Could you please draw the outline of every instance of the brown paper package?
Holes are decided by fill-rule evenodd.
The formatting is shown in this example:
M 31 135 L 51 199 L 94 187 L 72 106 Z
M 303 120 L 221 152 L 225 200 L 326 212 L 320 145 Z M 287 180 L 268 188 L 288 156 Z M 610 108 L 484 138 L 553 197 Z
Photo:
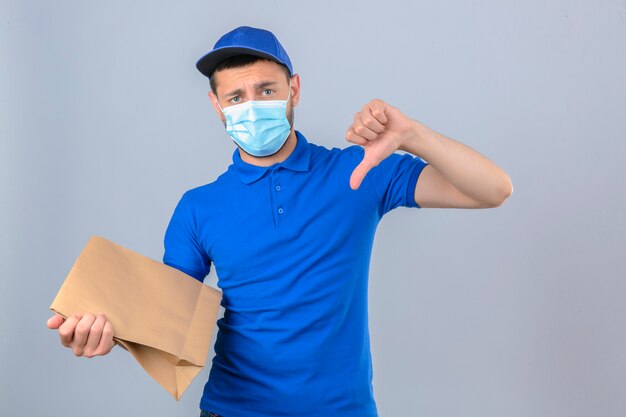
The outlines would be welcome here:
M 54 311 L 66 318 L 75 313 L 104 313 L 113 326 L 115 342 L 130 352 L 144 369 L 177 400 L 204 366 L 216 321 L 222 296 L 221 292 L 172 267 L 153 260 L 101 237 L 93 236 L 80 254 L 50 307 Z

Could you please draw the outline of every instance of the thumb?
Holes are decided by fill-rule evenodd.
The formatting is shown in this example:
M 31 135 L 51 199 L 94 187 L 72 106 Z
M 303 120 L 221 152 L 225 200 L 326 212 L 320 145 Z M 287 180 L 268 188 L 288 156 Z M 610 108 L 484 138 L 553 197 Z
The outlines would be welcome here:
M 357 166 L 353 171 L 350 178 L 350 185 L 351 189 L 355 190 L 359 188 L 362 182 L 369 170 L 375 166 L 368 158 L 364 158 Z
M 57 329 L 62 325 L 65 320 L 60 314 L 56 313 L 56 314 L 48 319 L 47 324 L 48 328 L 53 329 Z

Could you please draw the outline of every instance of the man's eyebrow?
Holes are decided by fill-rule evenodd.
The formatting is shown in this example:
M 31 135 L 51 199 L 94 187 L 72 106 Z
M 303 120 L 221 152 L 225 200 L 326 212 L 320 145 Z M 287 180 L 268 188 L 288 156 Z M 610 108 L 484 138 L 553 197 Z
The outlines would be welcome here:
M 277 84 L 277 82 L 275 81 L 261 81 L 263 82 L 256 83 L 254 86 L 256 90 L 257 90 L 270 86 Z M 239 95 L 244 91 L 242 89 L 238 88 L 226 94 L 225 93 L 225 97 L 229 97 Z

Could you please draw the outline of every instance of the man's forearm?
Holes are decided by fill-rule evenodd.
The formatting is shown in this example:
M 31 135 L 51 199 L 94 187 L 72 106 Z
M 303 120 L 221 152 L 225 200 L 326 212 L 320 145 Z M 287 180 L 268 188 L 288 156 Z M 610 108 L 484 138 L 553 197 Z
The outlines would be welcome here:
M 420 157 L 429 163 L 460 191 L 474 200 L 498 205 L 513 193 L 513 188 L 511 180 L 507 173 L 490 160 L 471 148 L 459 142 L 444 136 L 421 123 L 415 121 L 413 130 L 403 140 L 400 149 Z

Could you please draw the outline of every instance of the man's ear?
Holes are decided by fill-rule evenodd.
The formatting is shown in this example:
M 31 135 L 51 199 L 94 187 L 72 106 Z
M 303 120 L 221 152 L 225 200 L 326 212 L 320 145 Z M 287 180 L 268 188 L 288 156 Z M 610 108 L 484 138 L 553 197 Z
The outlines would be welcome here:
M 298 74 L 294 74 L 291 78 L 291 98 L 292 104 L 295 108 L 299 102 L 300 94 L 300 78 Z
M 225 120 L 224 116 L 218 104 L 218 100 L 216 95 L 211 91 L 209 91 L 208 94 L 214 109 L 221 121 L 224 122 Z

